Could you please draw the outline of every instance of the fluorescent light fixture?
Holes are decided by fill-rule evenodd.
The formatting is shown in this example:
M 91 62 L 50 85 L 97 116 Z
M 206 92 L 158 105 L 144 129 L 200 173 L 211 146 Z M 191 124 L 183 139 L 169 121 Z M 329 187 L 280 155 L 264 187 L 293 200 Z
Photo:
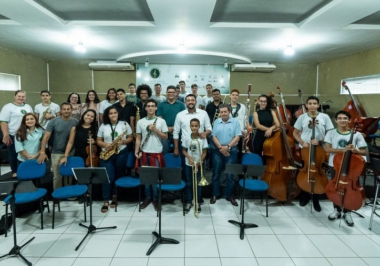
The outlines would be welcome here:
M 291 46 L 293 45 L 289 45 L 284 49 L 284 53 L 286 56 L 290 56 L 294 55 L 295 52 L 293 47 Z
M 75 49 L 77 52 L 84 53 L 86 52 L 86 49 L 81 41 L 80 43 L 79 41 L 78 45 L 75 46 Z
M 145 67 L 149 67 L 149 60 L 148 57 L 145 61 Z
M 185 53 L 186 49 L 186 48 L 184 43 L 180 43 L 177 49 L 179 53 Z

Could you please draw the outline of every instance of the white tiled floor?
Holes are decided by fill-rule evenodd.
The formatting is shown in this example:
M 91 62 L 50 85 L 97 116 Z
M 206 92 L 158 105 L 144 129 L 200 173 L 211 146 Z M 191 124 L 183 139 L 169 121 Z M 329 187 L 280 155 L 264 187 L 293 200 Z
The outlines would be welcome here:
M 128 265 L 138 266 L 169 265 L 245 266 L 264 265 L 276 266 L 281 265 L 313 266 L 334 265 L 354 266 L 365 265 L 380 265 L 380 218 L 375 217 L 372 231 L 368 229 L 370 211 L 370 207 L 364 207 L 359 211 L 366 217 L 363 219 L 353 215 L 355 227 L 348 227 L 343 221 L 339 227 L 339 221 L 329 222 L 327 216 L 332 210 L 332 203 L 322 200 L 322 213 L 310 213 L 310 208 L 301 208 L 297 203 L 282 205 L 272 201 L 269 208 L 269 218 L 265 217 L 265 206 L 258 202 L 249 200 L 246 212 L 245 222 L 259 224 L 258 228 L 247 229 L 244 240 L 240 240 L 238 228 L 227 221 L 230 220 L 240 220 L 239 207 L 234 207 L 228 202 L 222 199 L 214 205 L 210 205 L 206 198 L 199 219 L 195 218 L 192 212 L 183 217 L 180 202 L 176 200 L 175 205 L 163 205 L 162 236 L 179 240 L 179 245 L 162 244 L 150 256 L 146 256 L 146 252 L 155 239 L 151 235 L 152 231 L 158 230 L 158 220 L 152 206 L 139 213 L 135 203 L 119 203 L 118 212 L 111 210 L 106 214 L 100 213 L 101 201 L 93 204 L 95 226 L 117 226 L 118 229 L 99 231 L 87 238 L 79 250 L 74 250 L 86 233 L 86 229 L 78 225 L 83 219 L 83 207 L 74 201 L 62 203 L 61 212 L 55 222 L 56 229 L 51 229 L 51 213 L 45 213 L 45 230 L 39 230 L 39 214 L 34 214 L 17 219 L 17 238 L 20 245 L 35 236 L 33 241 L 22 250 L 22 254 L 36 266 L 48 265 L 63 266 L 73 265 L 77 266 Z M 0 236 L 0 255 L 9 252 L 13 245 L 12 231 L 8 237 Z M 0 265 L 25 265 L 21 259 L 16 257 L 0 260 Z M 0 216 L 5 212 L 3 206 L 0 210 Z

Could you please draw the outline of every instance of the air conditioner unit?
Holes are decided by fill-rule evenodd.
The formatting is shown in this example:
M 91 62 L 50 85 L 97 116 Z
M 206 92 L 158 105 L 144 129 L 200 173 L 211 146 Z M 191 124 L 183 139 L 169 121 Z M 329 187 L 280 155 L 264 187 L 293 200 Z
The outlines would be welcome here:
M 123 70 L 127 70 L 132 71 L 130 70 L 135 70 L 135 67 L 130 63 L 125 62 L 121 63 L 120 63 L 113 61 L 96 61 L 98 62 L 93 62 L 89 63 L 89 67 L 94 70 L 105 70 L 112 71 Z
M 272 64 L 266 63 L 254 63 L 250 64 L 233 64 L 231 67 L 231 71 L 236 72 L 259 72 L 268 73 L 273 72 L 276 68 L 276 66 Z

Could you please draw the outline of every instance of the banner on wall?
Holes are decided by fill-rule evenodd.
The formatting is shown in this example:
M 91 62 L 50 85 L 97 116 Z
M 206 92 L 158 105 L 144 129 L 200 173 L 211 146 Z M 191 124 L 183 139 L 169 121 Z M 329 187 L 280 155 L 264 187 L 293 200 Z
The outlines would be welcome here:
M 137 86 L 140 84 L 148 84 L 153 90 L 156 83 L 161 84 L 163 94 L 165 94 L 167 86 L 172 85 L 176 86 L 182 79 L 186 84 L 186 91 L 191 92 L 191 84 L 198 84 L 198 95 L 206 95 L 206 85 L 211 84 L 214 88 L 218 88 L 222 94 L 229 94 L 230 88 L 230 73 L 228 68 L 226 68 L 222 65 L 173 65 L 151 64 L 147 67 L 143 64 L 137 64 L 136 76 Z

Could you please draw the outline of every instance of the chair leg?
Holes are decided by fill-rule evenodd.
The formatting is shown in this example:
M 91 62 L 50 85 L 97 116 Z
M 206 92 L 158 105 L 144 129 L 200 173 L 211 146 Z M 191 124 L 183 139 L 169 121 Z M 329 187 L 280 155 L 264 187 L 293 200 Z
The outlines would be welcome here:
M 268 217 L 268 192 L 266 192 L 266 217 Z
M 41 198 L 40 201 L 40 206 L 41 220 L 41 228 L 43 231 L 43 198 Z
M 83 196 L 83 200 L 84 214 L 84 219 L 85 223 L 87 221 L 86 218 L 87 220 L 86 211 L 86 207 L 87 195 L 87 191 Z
M 8 226 L 7 222 L 8 212 L 8 202 L 6 205 L 5 220 L 5 237 L 7 237 Z
M 47 195 L 45 195 L 45 198 L 46 204 L 43 205 L 46 206 L 49 214 L 50 212 L 50 210 L 49 203 Z
M 139 197 L 138 204 L 139 212 L 141 212 L 141 203 L 140 205 L 141 201 L 141 185 L 138 186 L 139 192 Z
M 116 203 L 117 201 L 117 192 L 118 188 L 116 185 L 115 189 L 115 193 Z M 115 212 L 117 212 L 117 208 L 118 204 L 116 204 L 115 207 Z
M 376 192 L 373 205 L 372 210 L 370 221 L 369 227 L 370 231 L 372 229 L 373 217 L 374 214 L 376 209 L 376 204 L 378 196 L 379 189 L 380 183 L 377 184 Z
M 183 216 L 185 216 L 185 195 L 184 190 L 181 191 L 182 195 L 181 193 L 182 198 Z M 195 209 L 195 206 L 194 207 Z
M 53 209 L 52 224 L 52 229 L 54 229 L 55 219 L 55 204 L 53 199 Z

